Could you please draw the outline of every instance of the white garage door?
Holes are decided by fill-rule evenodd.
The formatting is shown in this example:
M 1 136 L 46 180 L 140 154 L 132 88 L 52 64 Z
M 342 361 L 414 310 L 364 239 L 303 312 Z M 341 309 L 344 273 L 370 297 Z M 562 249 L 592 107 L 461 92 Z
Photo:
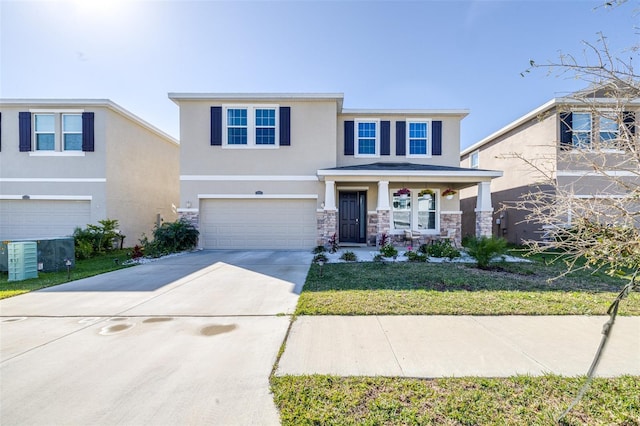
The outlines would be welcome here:
M 46 238 L 68 236 L 72 235 L 75 228 L 80 227 L 84 228 L 91 220 L 91 206 L 90 201 L 71 201 L 33 200 L 0 200 L 0 240 L 5 240 L 35 238 Z
M 202 200 L 200 206 L 200 236 L 204 248 L 211 249 L 310 249 L 316 245 L 316 199 L 251 199 L 247 200 L 229 199 L 216 199 L 214 200 Z

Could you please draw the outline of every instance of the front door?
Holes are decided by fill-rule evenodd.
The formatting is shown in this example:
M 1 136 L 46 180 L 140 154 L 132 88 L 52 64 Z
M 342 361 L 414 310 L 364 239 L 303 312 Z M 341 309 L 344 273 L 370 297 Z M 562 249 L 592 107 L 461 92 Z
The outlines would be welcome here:
M 339 192 L 339 241 L 342 243 L 366 243 L 366 192 Z

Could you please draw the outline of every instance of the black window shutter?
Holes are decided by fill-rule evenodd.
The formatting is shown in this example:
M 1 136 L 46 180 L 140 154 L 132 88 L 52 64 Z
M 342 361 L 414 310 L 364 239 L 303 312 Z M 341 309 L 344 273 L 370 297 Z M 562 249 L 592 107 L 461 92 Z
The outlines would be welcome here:
M 396 121 L 396 156 L 402 156 L 406 155 L 406 121 Z
M 19 112 L 19 152 L 26 152 L 31 151 L 31 140 L 32 136 L 31 127 L 31 112 Z
M 344 121 L 344 155 L 354 155 L 354 121 Z
M 432 121 L 432 155 L 438 155 L 438 156 L 442 155 L 442 121 Z
M 572 145 L 572 113 L 570 112 L 560 113 L 560 148 L 564 150 L 570 149 Z
M 390 155 L 390 121 L 381 121 L 381 155 L 386 155 L 386 156 Z
M 213 146 L 222 146 L 222 107 L 218 106 L 212 106 L 210 112 L 210 126 L 211 130 L 210 143 Z
M 290 107 L 279 107 L 279 144 L 281 146 L 291 146 L 290 131 Z
M 625 111 L 623 117 L 623 122 L 625 126 L 628 130 L 631 135 L 635 135 L 635 113 L 632 111 Z
M 82 151 L 89 152 L 94 152 L 94 112 L 86 112 L 82 114 Z

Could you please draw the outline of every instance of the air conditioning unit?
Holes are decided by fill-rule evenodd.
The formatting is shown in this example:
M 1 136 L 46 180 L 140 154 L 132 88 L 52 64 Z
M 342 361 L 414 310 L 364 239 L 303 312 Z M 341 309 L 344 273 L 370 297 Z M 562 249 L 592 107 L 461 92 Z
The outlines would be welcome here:
M 33 242 L 37 244 L 37 269 L 42 272 L 64 271 L 67 269 L 66 262 L 67 259 L 72 262 L 71 268 L 75 268 L 75 252 L 74 239 L 71 237 L 62 237 L 58 238 L 35 239 L 6 241 L 0 242 L 0 271 L 8 271 L 8 244 L 15 242 Z
M 38 278 L 38 272 L 37 247 L 37 242 L 13 242 L 7 244 L 8 264 L 8 281 L 20 281 L 32 278 Z

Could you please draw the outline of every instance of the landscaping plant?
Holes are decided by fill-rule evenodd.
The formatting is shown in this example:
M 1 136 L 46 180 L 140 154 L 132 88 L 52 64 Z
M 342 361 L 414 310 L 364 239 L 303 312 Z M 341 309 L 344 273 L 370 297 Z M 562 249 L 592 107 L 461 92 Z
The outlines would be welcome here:
M 156 226 L 153 232 L 154 241 L 150 241 L 144 234 L 140 242 L 144 249 L 145 256 L 152 257 L 159 257 L 167 254 L 190 250 L 196 247 L 199 234 L 198 230 L 187 220 L 182 219 L 171 223 L 164 223 L 160 226 Z
M 466 238 L 464 242 L 467 253 L 476 260 L 478 268 L 483 269 L 489 269 L 489 264 L 495 257 L 506 254 L 507 248 L 507 242 L 505 239 L 498 237 L 489 237 L 484 236 L 480 237 Z
M 357 261 L 357 257 L 355 253 L 351 251 L 346 251 L 341 255 L 340 259 L 343 260 L 351 262 Z

